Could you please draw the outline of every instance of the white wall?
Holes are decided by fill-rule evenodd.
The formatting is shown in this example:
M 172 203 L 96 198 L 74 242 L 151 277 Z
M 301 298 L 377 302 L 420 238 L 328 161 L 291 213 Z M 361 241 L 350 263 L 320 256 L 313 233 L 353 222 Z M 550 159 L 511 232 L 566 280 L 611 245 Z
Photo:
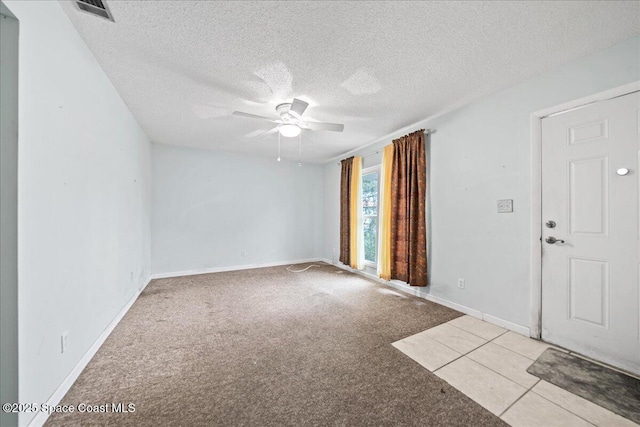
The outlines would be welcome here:
M 431 238 L 430 264 L 431 283 L 426 291 L 432 295 L 523 326 L 530 326 L 529 246 L 530 238 L 530 113 L 631 82 L 640 80 L 640 37 L 635 37 L 610 48 L 567 64 L 558 69 L 507 89 L 458 110 L 418 124 L 414 128 L 430 128 L 438 130 L 432 137 L 430 150 Z M 339 248 L 339 167 L 336 162 L 330 162 L 324 168 L 324 257 L 331 259 L 335 248 Z M 499 214 L 495 211 L 497 199 L 514 199 L 514 214 Z M 366 154 L 391 142 L 391 139 L 363 149 L 359 154 Z M 364 167 L 380 162 L 379 155 L 365 158 Z M 457 289 L 457 277 L 466 279 L 466 290 Z
M 321 252 L 322 232 L 322 166 L 309 164 L 298 167 L 297 163 L 229 153 L 173 147 L 154 144 L 153 151 L 152 258 L 153 273 L 166 273 L 272 263 L 319 257 Z
M 151 178 L 150 143 L 103 71 L 57 2 L 7 1 L 7 5 L 20 21 L 19 124 L 19 223 L 18 227 L 19 303 L 20 402 L 44 402 L 48 399 L 111 321 L 143 285 L 150 273 L 150 220 Z M 68 331 L 69 348 L 61 354 L 60 338 L 63 331 Z M 23 414 L 20 424 L 25 424 L 33 414 Z
M 225 153 L 151 145 L 57 2 L 5 2 L 20 21 L 19 198 L 18 252 L 19 300 L 19 401 L 45 403 L 109 323 L 145 282 L 149 274 L 271 263 L 322 256 L 336 260 L 339 246 L 339 166 L 334 162 L 321 167 Z M 418 126 L 437 128 L 431 148 L 432 242 L 430 294 L 527 326 L 529 322 L 529 114 L 536 110 L 640 79 L 640 38 L 635 38 Z M 496 198 L 514 198 L 514 214 L 496 214 Z M 69 349 L 60 353 L 60 334 L 69 331 Z M 456 277 L 466 278 L 467 290 L 457 290 Z M 377 158 L 368 157 L 364 166 L 374 164 Z M 27 424 L 31 414 L 25 414 L 20 423 Z M 152 168 L 155 188 L 151 193 Z
M 17 236 L 18 144 L 18 43 L 19 23 L 1 2 L 0 5 L 0 162 L 0 334 L 0 402 L 18 402 L 18 281 L 17 258 L 18 247 Z M 0 411 L 0 426 L 17 425 L 17 414 Z

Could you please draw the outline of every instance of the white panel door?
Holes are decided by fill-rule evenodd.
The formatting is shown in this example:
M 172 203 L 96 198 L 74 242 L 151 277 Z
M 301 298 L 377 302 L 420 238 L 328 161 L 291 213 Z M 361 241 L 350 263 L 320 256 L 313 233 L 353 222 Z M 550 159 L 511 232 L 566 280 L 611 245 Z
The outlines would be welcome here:
M 634 93 L 544 118 L 542 124 L 542 338 L 547 341 L 636 373 L 640 373 L 640 249 L 639 197 L 640 183 L 639 165 L 640 157 L 640 93 Z

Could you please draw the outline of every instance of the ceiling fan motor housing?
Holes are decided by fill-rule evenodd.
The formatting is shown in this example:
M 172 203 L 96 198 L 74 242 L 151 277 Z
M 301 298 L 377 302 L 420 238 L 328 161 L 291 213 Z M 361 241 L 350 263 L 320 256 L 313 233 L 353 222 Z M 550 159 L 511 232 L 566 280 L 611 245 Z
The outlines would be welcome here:
M 285 124 L 286 123 L 295 122 L 298 120 L 289 112 L 292 104 L 290 103 L 283 103 L 276 106 L 276 110 Z
M 302 116 L 309 105 L 306 101 L 294 98 L 292 103 L 282 103 L 277 105 L 275 109 L 281 120 L 274 120 L 268 117 L 237 111 L 233 111 L 233 115 L 254 119 L 257 119 L 274 123 L 279 123 L 282 125 L 290 125 L 290 129 L 297 130 L 294 136 L 298 135 L 301 129 L 309 130 L 313 131 L 318 130 L 322 130 L 338 132 L 342 132 L 345 126 L 341 124 L 320 122 L 303 120 Z M 279 126 L 273 129 L 279 129 L 284 126 Z

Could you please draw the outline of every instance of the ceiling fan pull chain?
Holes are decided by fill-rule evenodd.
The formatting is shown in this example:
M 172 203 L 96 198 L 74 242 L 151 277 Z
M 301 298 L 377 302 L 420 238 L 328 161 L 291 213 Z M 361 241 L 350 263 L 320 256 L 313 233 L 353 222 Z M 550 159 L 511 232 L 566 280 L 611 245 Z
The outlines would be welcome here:
M 281 154 L 280 145 L 281 136 L 279 132 L 278 134 L 278 156 L 277 161 L 280 162 L 281 160 L 280 152 Z
M 302 165 L 301 148 L 302 150 L 301 139 L 301 134 L 299 134 L 299 161 L 298 166 L 301 167 Z

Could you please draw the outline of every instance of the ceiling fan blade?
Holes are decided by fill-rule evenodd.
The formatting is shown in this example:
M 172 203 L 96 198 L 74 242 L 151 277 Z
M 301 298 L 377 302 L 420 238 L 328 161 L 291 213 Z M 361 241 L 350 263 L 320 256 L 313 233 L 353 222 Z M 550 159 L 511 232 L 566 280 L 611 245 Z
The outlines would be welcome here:
M 279 126 L 277 126 L 273 128 L 266 131 L 262 130 L 258 130 L 250 133 L 250 134 L 245 135 L 245 137 L 253 139 L 259 139 L 277 132 L 279 128 Z
M 329 123 L 319 122 L 299 122 L 299 126 L 305 129 L 316 130 L 322 130 L 338 132 L 342 132 L 344 129 L 344 125 L 342 124 Z
M 264 120 L 275 122 L 275 120 L 274 119 L 263 116 L 256 115 L 237 111 L 234 111 L 232 114 L 236 116 L 248 118 Z
M 295 117 L 300 118 L 308 106 L 309 104 L 306 102 L 296 98 L 294 98 L 290 108 L 289 113 L 293 114 Z
M 245 135 L 244 134 L 244 138 L 248 138 L 251 139 L 257 137 L 265 132 L 265 130 L 261 129 L 257 129 Z
M 259 136 L 262 137 L 273 134 L 278 132 L 279 128 L 279 126 L 277 126 L 275 127 L 261 135 Z

